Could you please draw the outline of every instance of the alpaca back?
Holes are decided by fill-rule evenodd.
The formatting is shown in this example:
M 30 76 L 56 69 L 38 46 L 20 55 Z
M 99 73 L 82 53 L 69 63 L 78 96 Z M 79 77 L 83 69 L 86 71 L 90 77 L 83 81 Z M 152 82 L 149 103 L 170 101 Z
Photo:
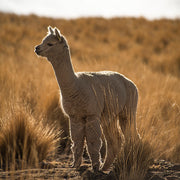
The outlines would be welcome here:
M 127 90 L 128 84 L 132 82 L 126 78 L 122 75 L 118 73 L 109 71 L 102 71 L 100 72 L 95 72 L 77 73 L 78 78 L 81 79 L 83 85 L 84 85 L 83 89 L 87 89 L 88 92 L 90 97 L 90 100 L 98 101 L 99 106 L 103 106 L 103 111 L 107 111 L 108 108 L 116 114 L 120 112 L 124 106 L 125 106 L 128 94 L 127 95 Z

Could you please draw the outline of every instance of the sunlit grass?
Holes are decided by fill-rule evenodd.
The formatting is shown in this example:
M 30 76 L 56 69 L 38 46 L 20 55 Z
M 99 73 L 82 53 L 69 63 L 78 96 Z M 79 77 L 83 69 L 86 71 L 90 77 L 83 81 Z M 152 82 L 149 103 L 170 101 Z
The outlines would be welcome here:
M 13 109 L 3 122 L 1 122 L 0 145 L 0 167 L 6 170 L 10 169 L 12 170 L 17 169 L 21 169 L 33 166 L 34 167 L 38 167 L 38 164 L 44 160 L 49 155 L 54 153 L 57 148 L 60 135 L 60 132 L 57 132 L 53 126 L 45 126 L 41 120 L 37 121 L 33 118 L 34 117 L 22 108 L 20 109 Z
M 138 130 L 142 138 L 142 144 L 137 144 L 127 143 L 125 147 L 130 147 L 139 151 L 124 151 L 119 158 L 119 166 L 115 166 L 118 172 L 122 172 L 121 168 L 126 168 L 127 164 L 120 160 L 123 159 L 132 163 L 132 171 L 134 174 L 135 169 L 143 175 L 145 173 L 139 171 L 139 157 L 141 162 L 148 164 L 151 157 L 159 159 L 161 158 L 175 162 L 180 162 L 179 155 L 180 143 L 179 145 L 180 117 L 180 85 L 179 81 L 180 75 L 180 37 L 180 20 L 168 20 L 148 21 L 144 19 L 122 18 L 107 19 L 97 18 L 82 18 L 74 20 L 69 20 L 45 18 L 41 18 L 33 15 L 29 16 L 20 16 L 0 13 L 0 20 L 1 27 L 0 36 L 0 122 L 0 151 L 2 154 L 11 146 L 6 155 L 1 157 L 1 163 L 6 168 L 20 158 L 28 163 L 28 156 L 33 156 L 31 164 L 44 159 L 51 149 L 47 149 L 50 142 L 54 144 L 51 138 L 55 138 L 54 133 L 58 130 L 64 130 L 64 136 L 68 136 L 68 122 L 59 105 L 59 91 L 52 67 L 45 59 L 37 57 L 34 52 L 34 46 L 38 44 L 47 31 L 47 25 L 57 26 L 66 37 L 69 43 L 72 55 L 72 61 L 76 71 L 92 71 L 109 70 L 116 71 L 125 75 L 136 83 L 139 91 L 139 99 L 137 115 L 137 124 Z M 131 160 L 131 152 L 135 153 L 135 159 Z M 26 143 L 31 136 L 31 146 Z M 41 150 L 37 145 L 44 143 Z M 17 112 L 14 107 L 21 107 Z M 50 126 L 55 123 L 55 130 Z M 19 140 L 15 137 L 20 136 L 20 143 L 18 146 Z M 147 161 L 143 161 L 145 156 L 147 156 Z M 151 153 L 150 158 L 148 155 L 149 149 Z M 37 136 L 41 137 L 42 143 Z M 129 152 L 130 156 L 125 155 Z M 124 177 L 128 174 L 124 173 Z

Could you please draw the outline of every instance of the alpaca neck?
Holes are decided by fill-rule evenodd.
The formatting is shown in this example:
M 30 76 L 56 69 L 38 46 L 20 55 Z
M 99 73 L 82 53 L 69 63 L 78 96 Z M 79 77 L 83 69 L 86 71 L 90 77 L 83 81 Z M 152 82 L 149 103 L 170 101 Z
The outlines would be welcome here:
M 73 93 L 73 89 L 75 91 L 76 86 L 77 88 L 76 82 L 77 78 L 74 71 L 71 61 L 71 58 L 69 50 L 67 50 L 62 53 L 58 54 L 57 54 L 53 57 L 49 57 L 48 59 L 50 60 L 56 75 L 57 81 L 61 90 L 62 96 L 70 94 L 70 92 Z

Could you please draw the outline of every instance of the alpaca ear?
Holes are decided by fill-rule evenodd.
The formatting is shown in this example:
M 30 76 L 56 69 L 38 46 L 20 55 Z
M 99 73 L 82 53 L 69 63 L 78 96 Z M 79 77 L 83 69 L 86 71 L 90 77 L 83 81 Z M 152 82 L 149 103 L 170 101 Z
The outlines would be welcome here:
M 56 37 L 60 40 L 58 41 L 61 41 L 61 37 L 60 32 L 56 27 L 55 29 L 55 33 Z
M 54 33 L 52 27 L 50 26 L 48 26 L 48 33 L 49 31 L 51 35 L 52 34 Z

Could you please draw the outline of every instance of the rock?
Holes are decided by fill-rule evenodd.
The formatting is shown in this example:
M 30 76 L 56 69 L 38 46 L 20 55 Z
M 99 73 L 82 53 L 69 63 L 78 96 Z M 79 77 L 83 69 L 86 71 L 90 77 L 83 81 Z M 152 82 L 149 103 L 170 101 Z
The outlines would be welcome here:
M 174 164 L 168 161 L 162 160 L 155 160 L 154 162 L 148 170 L 146 176 L 145 175 L 145 180 L 180 180 L 180 164 Z
M 180 164 L 174 164 L 176 165 L 172 165 L 172 166 L 167 169 L 169 170 L 180 171 Z
M 43 160 L 40 164 L 40 167 L 43 169 L 48 169 L 55 168 L 57 166 L 52 164 L 52 163 L 44 161 Z
M 155 175 L 150 179 L 153 180 L 165 180 L 165 179 L 157 175 Z
M 176 176 L 167 176 L 166 179 L 169 180 L 176 180 L 180 179 L 180 178 L 179 178 Z

